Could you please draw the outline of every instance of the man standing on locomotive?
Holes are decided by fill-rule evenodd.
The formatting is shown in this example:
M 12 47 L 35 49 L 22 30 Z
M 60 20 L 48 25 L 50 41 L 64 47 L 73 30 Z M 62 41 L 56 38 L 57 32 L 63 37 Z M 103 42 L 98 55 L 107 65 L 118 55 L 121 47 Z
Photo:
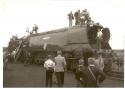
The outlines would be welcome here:
M 90 19 L 89 13 L 87 9 L 84 10 L 84 14 L 85 18 L 87 24 L 89 20 L 89 17 Z
M 85 23 L 86 18 L 85 20 L 84 9 L 80 14 L 80 19 L 81 25 L 84 25 Z
M 72 10 L 68 15 L 69 23 L 70 28 L 71 27 L 73 22 L 72 22 L 74 19 L 74 15 L 73 17 Z
M 37 33 L 39 28 L 38 27 L 36 24 L 34 24 L 32 32 L 35 31 L 33 32 Z
M 64 70 L 65 72 L 66 63 L 65 58 L 62 56 L 62 52 L 61 51 L 57 51 L 57 55 L 54 60 L 55 64 L 55 72 L 57 80 L 58 87 L 63 87 L 64 81 Z
M 80 25 L 80 10 L 78 10 L 78 11 L 74 13 L 75 21 L 75 25 Z

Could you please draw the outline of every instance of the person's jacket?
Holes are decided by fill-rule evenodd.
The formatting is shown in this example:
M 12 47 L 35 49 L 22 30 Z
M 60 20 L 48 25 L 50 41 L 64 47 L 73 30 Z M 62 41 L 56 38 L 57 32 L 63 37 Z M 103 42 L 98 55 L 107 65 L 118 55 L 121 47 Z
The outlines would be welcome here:
M 55 72 L 64 72 L 66 64 L 65 58 L 60 55 L 57 56 L 57 58 L 56 56 L 54 60 L 55 64 Z

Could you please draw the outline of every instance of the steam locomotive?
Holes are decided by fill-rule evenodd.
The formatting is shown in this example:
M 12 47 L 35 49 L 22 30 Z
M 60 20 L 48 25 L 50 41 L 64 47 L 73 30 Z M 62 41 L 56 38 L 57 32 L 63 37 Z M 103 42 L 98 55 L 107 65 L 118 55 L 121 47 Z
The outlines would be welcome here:
M 84 26 L 76 26 L 68 27 L 60 29 L 58 29 L 46 32 L 34 34 L 30 35 L 24 40 L 23 45 L 25 45 L 25 48 L 22 48 L 27 50 L 32 54 L 32 58 L 35 60 L 43 60 L 48 55 L 46 54 L 51 54 L 53 57 L 57 55 L 56 54 L 57 50 L 62 50 L 63 54 L 66 58 L 71 58 L 78 59 L 85 53 L 89 51 L 97 50 L 98 49 L 96 35 L 97 37 L 97 29 L 99 28 L 103 28 L 103 40 L 101 44 L 101 49 L 111 49 L 110 44 L 109 46 L 110 34 L 110 30 L 108 28 L 104 28 L 100 26 L 95 25 L 91 27 L 86 25 L 82 25 Z
M 97 43 L 97 38 L 96 40 L 97 33 L 97 29 L 101 27 L 100 26 L 96 26 L 96 25 L 91 27 L 87 27 L 87 25 L 83 25 L 85 26 L 76 26 L 64 28 L 51 31 L 41 33 L 30 35 L 28 39 L 29 39 L 29 48 L 32 48 L 34 52 L 35 51 L 44 51 L 42 50 L 51 51 L 56 51 L 60 49 L 61 50 L 65 52 L 69 52 L 79 50 L 83 51 L 85 49 L 96 49 L 98 48 Z M 103 38 L 101 49 L 111 49 L 110 45 L 109 44 L 110 36 L 110 32 L 108 28 L 104 28 L 102 32 L 103 32 Z
M 87 25 L 82 25 L 84 26 L 76 26 L 68 27 L 60 29 L 53 30 L 51 31 L 34 34 L 28 36 L 20 39 L 21 41 L 19 46 L 18 49 L 19 52 L 17 52 L 18 55 L 16 59 L 17 60 L 21 59 L 20 60 L 24 59 L 23 61 L 25 61 L 24 56 L 25 55 L 25 51 L 27 51 L 31 53 L 31 57 L 33 61 L 40 63 L 45 61 L 47 55 L 50 54 L 54 57 L 56 56 L 57 49 L 58 50 L 62 50 L 63 54 L 63 56 L 65 56 L 68 61 L 71 59 L 71 62 L 69 62 L 67 63 L 71 63 L 73 61 L 75 62 L 84 54 L 91 51 L 96 50 L 98 49 L 96 35 L 97 37 L 97 30 L 98 28 L 102 28 L 103 36 L 103 41 L 101 43 L 101 49 L 111 49 L 111 47 L 109 43 L 110 37 L 110 30 L 107 28 L 103 28 L 102 26 L 96 25 L 91 26 L 91 27 Z

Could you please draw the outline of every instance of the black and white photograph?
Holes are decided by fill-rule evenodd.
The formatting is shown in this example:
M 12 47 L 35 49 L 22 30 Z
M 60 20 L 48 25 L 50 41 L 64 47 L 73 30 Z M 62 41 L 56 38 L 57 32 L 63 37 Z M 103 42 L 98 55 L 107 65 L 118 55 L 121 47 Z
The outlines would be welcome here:
M 1 45 L 2 52 L 1 59 L 1 64 L 3 64 L 1 67 L 2 87 L 5 88 L 124 88 L 124 63 L 125 33 L 124 25 L 125 17 L 125 1 L 123 0 L 0 0 L 0 13 Z

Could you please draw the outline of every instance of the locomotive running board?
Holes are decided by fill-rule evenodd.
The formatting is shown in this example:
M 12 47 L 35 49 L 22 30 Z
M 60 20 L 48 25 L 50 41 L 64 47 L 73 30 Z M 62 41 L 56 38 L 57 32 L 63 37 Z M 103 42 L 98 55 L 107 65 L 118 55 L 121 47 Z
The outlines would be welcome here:
M 90 44 L 87 42 L 83 42 L 85 43 L 68 43 L 65 45 L 64 46 L 70 45 L 73 44 Z

